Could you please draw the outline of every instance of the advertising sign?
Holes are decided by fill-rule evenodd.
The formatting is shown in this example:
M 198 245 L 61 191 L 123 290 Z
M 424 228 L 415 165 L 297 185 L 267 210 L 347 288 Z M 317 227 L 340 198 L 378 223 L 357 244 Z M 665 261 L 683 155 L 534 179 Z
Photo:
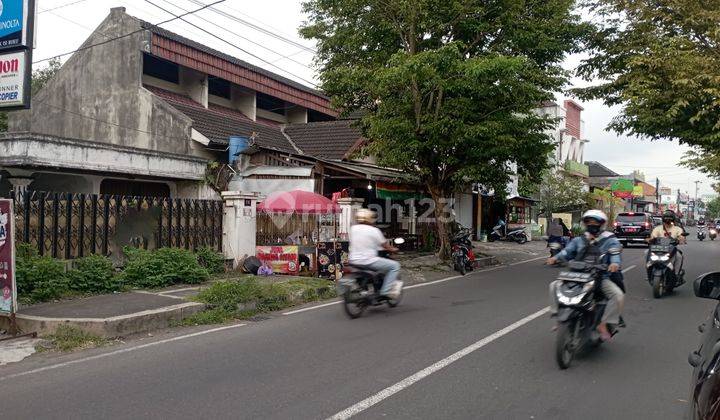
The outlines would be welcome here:
M 299 251 L 298 246 L 256 246 L 256 256 L 261 262 L 266 263 L 272 268 L 274 274 L 297 274 L 299 270 Z
M 640 185 L 633 187 L 632 196 L 635 197 L 643 197 L 644 195 L 644 190 L 642 186 Z
M 349 242 L 344 241 L 342 242 L 321 242 L 317 244 L 317 258 L 318 276 L 326 278 L 340 278 L 342 275 L 343 265 L 348 263 L 349 249 Z
M 32 17 L 34 3 L 30 0 L 0 0 L 0 51 L 20 47 L 32 47 L 30 34 L 31 34 L 29 19 Z
M 15 279 L 14 262 L 14 228 L 13 224 L 14 220 L 13 201 L 9 199 L 0 199 L 0 300 L 0 315 L 9 315 L 17 311 L 17 295 Z
M 634 185 L 633 181 L 629 179 L 618 179 L 613 181 L 611 186 L 611 190 L 614 196 L 622 198 L 628 198 L 632 197 Z
M 0 54 L 0 108 L 7 108 L 22 107 L 29 103 L 30 83 L 26 66 L 30 65 L 28 52 L 22 51 Z

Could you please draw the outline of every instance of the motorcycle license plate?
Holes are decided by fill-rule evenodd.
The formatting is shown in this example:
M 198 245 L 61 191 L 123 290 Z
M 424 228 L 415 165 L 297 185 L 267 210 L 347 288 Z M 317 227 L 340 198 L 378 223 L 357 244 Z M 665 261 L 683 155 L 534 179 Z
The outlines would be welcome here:
M 574 272 L 560 272 L 557 279 L 564 281 L 572 281 L 577 282 L 586 283 L 592 280 L 592 273 Z

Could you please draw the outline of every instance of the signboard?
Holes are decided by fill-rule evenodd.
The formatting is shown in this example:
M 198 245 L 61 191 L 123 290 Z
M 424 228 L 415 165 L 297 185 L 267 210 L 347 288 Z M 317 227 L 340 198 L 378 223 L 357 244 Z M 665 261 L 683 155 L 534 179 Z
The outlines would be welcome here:
M 344 241 L 342 242 L 321 242 L 317 244 L 317 260 L 318 274 L 320 277 L 331 278 L 337 278 L 341 277 L 344 264 L 348 263 L 349 249 L 349 242 Z
M 299 270 L 299 251 L 298 246 L 292 245 L 294 246 L 256 246 L 256 256 L 261 262 L 266 263 L 271 267 L 274 273 L 279 274 L 297 274 Z
M 28 0 L 0 0 L 0 51 L 24 47 L 32 47 L 32 19 L 34 11 L 34 1 Z
M 644 190 L 642 186 L 640 185 L 638 185 L 633 187 L 632 196 L 635 197 L 643 197 L 644 195 Z
M 0 109 L 23 107 L 29 103 L 30 86 L 29 73 L 27 68 L 30 64 L 29 59 L 29 53 L 23 51 L 15 52 L 0 54 Z
M 16 312 L 17 308 L 17 292 L 15 279 L 14 262 L 15 251 L 14 246 L 14 220 L 13 201 L 9 199 L 0 199 L 0 301 L 0 315 L 10 315 Z
M 628 179 L 617 179 L 612 182 L 611 186 L 611 190 L 614 196 L 622 198 L 628 198 L 632 197 L 634 186 L 633 180 Z
M 566 171 L 570 172 L 575 175 L 579 176 L 588 177 L 589 175 L 589 167 L 582 163 L 572 160 L 567 160 L 564 165 Z

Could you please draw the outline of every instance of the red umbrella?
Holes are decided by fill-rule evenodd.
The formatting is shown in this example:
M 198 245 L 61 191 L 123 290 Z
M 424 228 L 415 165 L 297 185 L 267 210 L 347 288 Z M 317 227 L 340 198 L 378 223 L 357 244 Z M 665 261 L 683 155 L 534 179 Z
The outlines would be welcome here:
M 258 211 L 269 213 L 289 213 L 312 214 L 326 214 L 339 213 L 340 209 L 338 205 L 329 199 L 321 195 L 306 191 L 300 190 L 294 190 L 286 192 L 277 192 L 269 194 L 267 198 L 257 206 Z

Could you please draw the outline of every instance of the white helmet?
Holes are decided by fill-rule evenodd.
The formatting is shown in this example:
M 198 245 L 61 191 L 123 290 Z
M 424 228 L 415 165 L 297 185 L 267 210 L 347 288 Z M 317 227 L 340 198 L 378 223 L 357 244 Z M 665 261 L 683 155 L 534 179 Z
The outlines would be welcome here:
M 358 209 L 355 215 L 355 218 L 358 223 L 369 224 L 373 224 L 376 222 L 377 218 L 376 212 L 372 210 L 364 208 L 360 208 L 362 209 Z
M 596 220 L 602 224 L 603 224 L 607 223 L 608 219 L 607 215 L 603 212 L 604 211 L 592 209 L 585 212 L 582 217 L 583 222 L 587 219 L 592 219 Z

